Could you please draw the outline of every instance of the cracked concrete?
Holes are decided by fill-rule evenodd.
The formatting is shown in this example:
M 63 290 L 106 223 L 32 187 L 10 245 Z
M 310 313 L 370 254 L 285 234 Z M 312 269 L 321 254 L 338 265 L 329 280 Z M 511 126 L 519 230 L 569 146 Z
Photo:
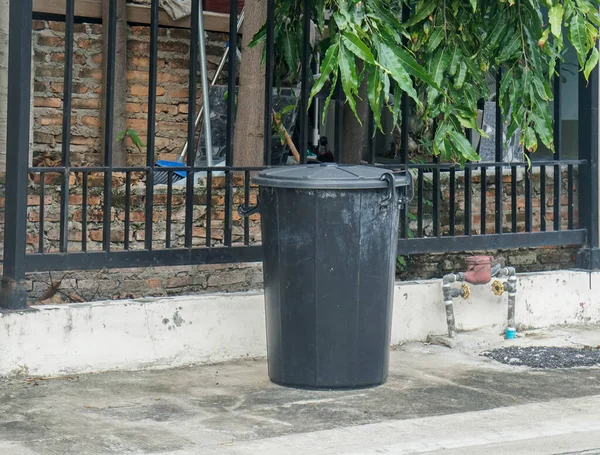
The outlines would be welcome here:
M 279 387 L 269 382 L 264 360 L 251 360 L 227 364 L 156 371 L 120 372 L 50 378 L 15 378 L 0 381 L 0 453 L 8 455 L 103 454 L 249 454 L 362 453 L 411 453 L 463 447 L 466 453 L 504 453 L 501 449 L 522 440 L 523 447 L 534 447 L 535 451 L 517 453 L 546 453 L 533 443 L 543 436 L 563 452 L 600 448 L 600 402 L 600 368 L 537 371 L 526 368 L 503 365 L 478 355 L 481 350 L 503 342 L 489 334 L 462 335 L 462 350 L 412 343 L 399 347 L 391 353 L 390 380 L 382 387 L 347 391 L 310 391 Z M 524 344 L 541 341 L 558 344 L 579 342 L 594 343 L 600 338 L 599 330 L 561 331 L 558 338 L 546 337 L 540 332 L 513 342 Z M 515 422 L 536 423 L 526 431 Z M 565 434 L 574 443 L 565 447 Z M 577 430 L 581 435 L 574 439 L 572 434 Z M 477 433 L 468 429 L 481 426 Z

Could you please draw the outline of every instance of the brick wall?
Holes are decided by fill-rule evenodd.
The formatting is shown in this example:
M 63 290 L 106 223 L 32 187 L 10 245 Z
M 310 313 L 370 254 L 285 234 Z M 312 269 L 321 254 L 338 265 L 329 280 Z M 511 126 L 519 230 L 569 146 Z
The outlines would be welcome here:
M 101 139 L 102 45 L 102 26 L 98 24 L 75 24 L 74 46 L 71 155 L 73 165 L 102 164 Z M 64 59 L 64 23 L 36 20 L 33 25 L 34 67 L 34 157 L 44 154 L 51 159 L 58 159 L 62 143 L 62 106 Z M 156 131 L 156 155 L 164 159 L 171 159 L 180 152 L 187 137 L 189 57 L 189 29 L 160 28 L 158 46 L 157 118 Z M 147 129 L 149 52 L 150 48 L 149 27 L 141 26 L 130 26 L 128 40 L 128 68 L 127 126 L 138 133 L 144 142 Z M 227 34 L 208 32 L 207 49 L 208 71 L 209 79 L 213 77 L 227 41 Z M 145 151 L 139 151 L 128 138 L 128 165 L 145 165 Z M 228 79 L 225 67 L 218 82 L 223 83 Z

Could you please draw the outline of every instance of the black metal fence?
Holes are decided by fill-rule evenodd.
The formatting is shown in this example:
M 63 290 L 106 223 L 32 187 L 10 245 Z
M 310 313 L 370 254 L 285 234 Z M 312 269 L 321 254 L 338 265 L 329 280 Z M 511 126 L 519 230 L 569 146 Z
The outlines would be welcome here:
M 257 191 L 250 183 L 251 173 L 261 168 L 237 168 L 233 166 L 233 147 L 235 96 L 228 96 L 227 149 L 225 168 L 195 167 L 190 153 L 185 164 L 165 170 L 154 166 L 156 121 L 159 18 L 158 0 L 152 0 L 146 162 L 142 167 L 113 167 L 113 116 L 115 72 L 116 1 L 109 0 L 107 75 L 104 88 L 108 107 L 104 115 L 104 165 L 93 167 L 72 166 L 70 146 L 73 81 L 73 40 L 75 0 L 66 0 L 64 85 L 61 162 L 59 167 L 29 167 L 29 147 L 31 86 L 31 56 L 32 0 L 10 0 L 10 38 L 8 135 L 3 278 L 0 306 L 11 309 L 26 308 L 26 293 L 22 285 L 26 272 L 56 270 L 79 270 L 115 267 L 137 267 L 261 261 L 259 238 L 250 234 L 257 229 L 257 220 L 235 219 L 237 204 L 249 204 Z M 402 211 L 398 246 L 401 254 L 582 244 L 580 267 L 598 268 L 598 76 L 595 70 L 588 85 L 579 83 L 579 159 L 563 159 L 558 151 L 551 160 L 528 163 L 504 162 L 501 115 L 496 120 L 496 161 L 489 163 L 469 163 L 463 168 L 433 160 L 424 164 L 409 163 L 407 127 L 402 129 L 400 160 L 388 166 L 411 169 L 416 179 L 414 202 Z M 275 0 L 268 0 L 268 24 L 266 36 L 266 78 L 264 163 L 271 163 L 274 44 L 273 20 Z M 307 37 L 303 45 L 299 126 L 300 161 L 306 162 L 309 123 L 307 111 L 310 79 L 310 49 Z M 188 105 L 188 144 L 195 143 L 198 35 L 191 32 Z M 335 156 L 338 161 L 343 152 L 341 109 L 335 109 Z M 37 211 L 38 238 L 28 233 L 28 209 L 33 195 Z M 46 219 L 48 192 L 60 203 L 59 219 Z M 237 19 L 230 16 L 230 49 L 237 48 Z M 166 213 L 157 233 L 155 204 L 161 199 Z M 49 222 L 59 225 L 55 244 L 49 245 L 46 233 Z M 178 171 L 186 174 L 185 186 L 175 188 L 171 178 Z M 198 1 L 193 1 L 191 30 L 198 30 Z M 159 173 L 168 172 L 167 184 L 159 189 L 153 184 Z M 71 235 L 70 226 L 75 218 L 81 225 L 81 238 Z M 310 15 L 303 15 L 304 36 L 309 36 Z M 228 74 L 236 74 L 236 58 L 229 58 Z M 200 194 L 193 176 L 203 172 Z M 90 211 L 90 197 L 97 197 L 98 210 Z M 228 92 L 235 93 L 235 77 L 229 77 Z M 333 100 L 339 106 L 344 103 L 339 88 Z M 401 99 L 403 116 L 408 112 L 407 96 Z M 368 160 L 376 165 L 376 151 L 371 147 Z M 555 144 L 561 144 L 560 128 L 555 129 Z M 311 11 L 311 0 L 303 0 L 304 11 Z M 560 118 L 560 104 L 555 103 L 555 118 Z M 174 225 L 183 235 L 173 239 Z M 231 11 L 237 11 L 237 0 L 231 0 Z M 560 99 L 560 83 L 556 83 L 555 96 Z M 59 181 L 59 190 L 46 183 Z M 181 213 L 176 224 L 173 218 L 177 209 Z M 92 225 L 97 236 L 90 242 Z M 115 242 L 117 220 L 119 241 Z M 136 242 L 130 240 L 136 228 Z M 197 224 L 198 219 L 204 220 L 200 229 Z

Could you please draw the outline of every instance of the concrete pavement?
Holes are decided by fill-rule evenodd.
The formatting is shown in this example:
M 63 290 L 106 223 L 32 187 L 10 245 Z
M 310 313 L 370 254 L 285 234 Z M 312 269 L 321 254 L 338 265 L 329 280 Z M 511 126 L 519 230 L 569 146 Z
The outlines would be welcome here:
M 402 346 L 391 352 L 390 380 L 381 388 L 347 391 L 308 391 L 280 387 L 269 383 L 264 360 L 249 360 L 228 364 L 155 371 L 120 372 L 52 378 L 18 377 L 0 381 L 0 455 L 127 454 L 286 454 L 364 454 L 445 453 L 456 454 L 509 453 L 600 453 L 600 368 L 540 371 L 500 364 L 477 354 L 500 340 L 496 334 L 464 334 L 458 349 L 414 343 Z M 563 330 L 557 341 L 556 331 L 546 334 L 538 331 L 515 343 L 600 344 L 598 328 L 573 331 Z

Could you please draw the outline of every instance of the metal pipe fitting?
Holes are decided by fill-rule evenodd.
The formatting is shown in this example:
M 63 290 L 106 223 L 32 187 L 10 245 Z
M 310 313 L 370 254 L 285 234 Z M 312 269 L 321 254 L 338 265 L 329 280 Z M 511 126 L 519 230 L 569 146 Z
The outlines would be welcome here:
M 453 274 L 455 273 L 445 275 L 442 280 L 444 301 L 446 312 L 446 316 L 448 331 L 448 335 L 451 339 L 456 337 L 456 331 L 455 318 L 453 304 L 453 298 L 463 295 L 461 289 L 454 289 L 451 287 L 453 283 L 464 281 L 464 273 Z
M 513 267 L 507 267 L 508 275 L 508 279 L 506 285 L 507 290 L 509 294 L 508 297 L 508 303 L 507 326 L 508 329 L 516 329 L 515 324 L 516 293 L 517 291 L 517 281 L 516 272 Z

